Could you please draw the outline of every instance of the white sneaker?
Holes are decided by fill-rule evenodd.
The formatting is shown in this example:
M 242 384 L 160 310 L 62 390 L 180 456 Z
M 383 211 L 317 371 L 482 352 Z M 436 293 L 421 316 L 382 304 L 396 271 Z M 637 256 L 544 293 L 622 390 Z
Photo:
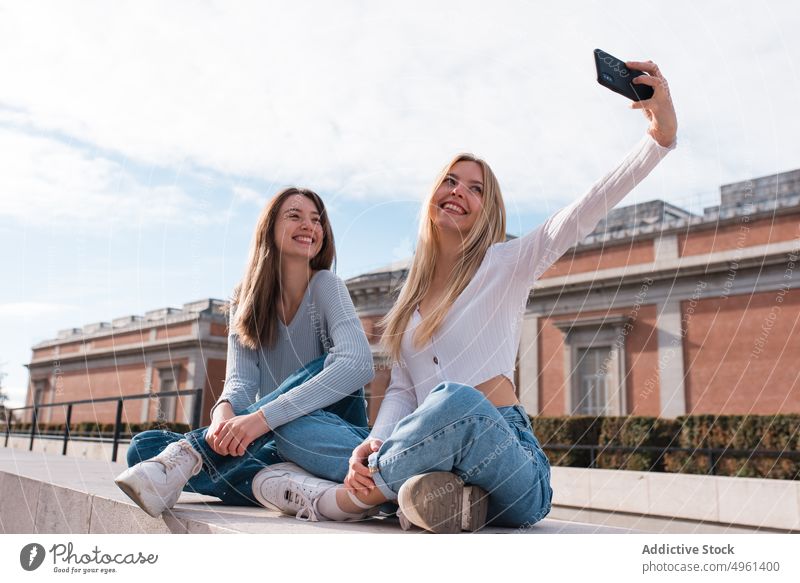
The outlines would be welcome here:
M 320 496 L 329 489 L 340 484 L 316 477 L 299 466 L 289 461 L 268 466 L 258 472 L 253 479 L 253 495 L 262 506 L 282 512 L 289 515 L 294 515 L 297 519 L 314 522 L 327 519 L 319 513 L 317 506 Z
M 191 477 L 199 473 L 202 467 L 202 459 L 187 440 L 184 439 L 170 444 L 157 456 L 128 468 L 116 478 L 115 482 L 126 495 L 151 516 L 158 517 L 161 513 L 175 505 L 184 487 Z

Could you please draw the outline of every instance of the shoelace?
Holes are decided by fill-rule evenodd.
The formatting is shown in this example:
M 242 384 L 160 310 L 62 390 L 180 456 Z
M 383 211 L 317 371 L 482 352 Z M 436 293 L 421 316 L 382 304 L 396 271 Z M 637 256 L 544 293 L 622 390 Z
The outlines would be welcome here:
M 191 453 L 187 449 L 187 448 L 191 449 L 191 445 L 187 442 L 179 441 L 177 447 L 173 447 L 167 456 L 162 462 L 167 469 L 171 469 L 177 466 L 181 457 Z
M 296 490 L 289 487 L 285 492 L 286 499 L 301 507 L 295 515 L 296 520 L 318 522 L 319 518 L 316 506 L 316 500 L 312 501 L 302 490 L 302 485 L 292 482 L 297 488 Z

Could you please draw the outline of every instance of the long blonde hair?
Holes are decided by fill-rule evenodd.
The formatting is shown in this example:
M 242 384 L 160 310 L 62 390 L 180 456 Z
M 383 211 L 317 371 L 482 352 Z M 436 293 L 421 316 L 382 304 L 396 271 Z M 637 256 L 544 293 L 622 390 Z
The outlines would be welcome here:
M 274 232 L 278 214 L 283 203 L 290 196 L 299 194 L 311 199 L 319 213 L 323 234 L 323 241 L 319 252 L 310 261 L 311 270 L 330 269 L 335 258 L 335 246 L 333 234 L 323 201 L 315 192 L 302 188 L 290 187 L 280 191 L 266 204 L 259 217 L 250 250 L 247 266 L 242 280 L 233 293 L 232 304 L 236 305 L 236 320 L 232 325 L 235 332 L 239 335 L 242 345 L 252 349 L 257 349 L 261 346 L 273 347 L 277 340 L 278 322 L 278 304 L 281 292 L 279 260 L 279 252 L 276 245 Z
M 438 329 L 453 303 L 474 276 L 490 246 L 505 239 L 506 214 L 501 192 L 496 176 L 485 161 L 471 154 L 463 153 L 457 155 L 446 165 L 438 176 L 421 212 L 417 245 L 407 278 L 394 305 L 380 323 L 384 330 L 382 340 L 385 350 L 394 361 L 399 360 L 402 338 L 413 312 L 430 288 L 437 260 L 438 231 L 433 219 L 432 206 L 436 191 L 456 163 L 463 161 L 471 161 L 480 165 L 483 173 L 483 204 L 481 213 L 462 243 L 458 262 L 453 267 L 441 302 L 426 315 L 422 324 L 415 332 L 414 345 L 420 347 L 427 343 Z

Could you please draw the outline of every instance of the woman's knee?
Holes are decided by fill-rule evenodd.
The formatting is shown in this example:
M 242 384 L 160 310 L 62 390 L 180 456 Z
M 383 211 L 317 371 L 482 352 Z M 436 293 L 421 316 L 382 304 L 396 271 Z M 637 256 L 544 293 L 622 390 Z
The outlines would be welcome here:
M 431 400 L 430 405 L 434 407 L 442 407 L 448 410 L 462 410 L 464 414 L 475 413 L 480 412 L 480 409 L 488 406 L 494 409 L 483 393 L 471 386 L 454 382 L 443 382 L 436 386 L 426 400 Z
M 321 411 L 316 411 L 311 413 L 297 418 L 274 429 L 275 442 L 279 450 L 283 449 L 294 444 L 307 443 L 312 436 L 316 436 L 324 429 L 325 421 L 325 414 Z

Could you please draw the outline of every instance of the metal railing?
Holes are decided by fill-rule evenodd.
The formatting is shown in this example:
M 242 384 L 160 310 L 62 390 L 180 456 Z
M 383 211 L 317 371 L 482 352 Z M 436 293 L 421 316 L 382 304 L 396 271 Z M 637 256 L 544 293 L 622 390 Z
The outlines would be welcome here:
M 784 458 L 792 460 L 800 460 L 800 451 L 782 450 L 747 450 L 728 448 L 708 448 L 641 446 L 589 445 L 543 444 L 542 450 L 567 451 L 589 451 L 589 468 L 597 468 L 597 459 L 598 453 L 613 453 L 618 452 L 635 454 L 651 452 L 659 454 L 652 464 L 652 468 L 662 459 L 665 454 L 683 452 L 692 455 L 700 454 L 708 457 L 708 475 L 717 475 L 717 463 L 725 456 L 768 457 L 779 459 Z
M 42 434 L 38 429 L 39 410 L 51 407 L 66 407 L 66 414 L 63 437 L 62 455 L 66 455 L 68 443 L 70 439 L 70 428 L 73 406 L 87 404 L 93 404 L 117 401 L 117 406 L 113 434 L 112 454 L 111 461 L 116 463 L 121 432 L 123 407 L 125 401 L 144 399 L 171 397 L 186 395 L 195 395 L 192 405 L 191 429 L 196 429 L 200 427 L 200 421 L 202 406 L 203 388 L 154 393 L 146 393 L 113 397 L 34 405 L 22 407 L 5 409 L 6 420 L 5 427 L 5 447 L 7 447 L 11 433 L 11 428 L 14 423 L 14 412 L 19 411 L 33 410 L 30 433 L 29 451 L 32 451 L 35 438 L 37 434 L 42 438 Z
M 63 438 L 62 455 L 66 455 L 70 434 L 70 425 L 73 405 L 77 405 L 116 401 L 117 405 L 113 434 L 112 461 L 116 461 L 122 424 L 123 401 L 159 397 L 169 397 L 194 394 L 195 398 L 193 403 L 191 429 L 199 429 L 202 406 L 202 388 L 195 389 L 156 393 L 147 393 L 114 397 L 45 404 L 15 408 L 5 408 L 5 446 L 7 448 L 13 423 L 13 412 L 33 409 L 33 416 L 30 433 L 29 451 L 33 449 L 33 445 L 36 435 L 42 436 L 37 427 L 39 409 L 66 405 L 66 417 Z M 600 445 L 573 445 L 544 443 L 541 449 L 556 451 L 588 451 L 590 460 L 588 468 L 597 468 L 597 454 L 617 452 L 634 454 L 653 452 L 659 454 L 653 462 L 653 467 L 662 459 L 665 454 L 683 452 L 692 455 L 700 454 L 708 457 L 708 475 L 715 475 L 718 462 L 725 456 L 768 457 L 780 459 L 800 460 L 800 451 L 774 450 L 747 450 L 728 448 L 702 448 L 680 447 Z

